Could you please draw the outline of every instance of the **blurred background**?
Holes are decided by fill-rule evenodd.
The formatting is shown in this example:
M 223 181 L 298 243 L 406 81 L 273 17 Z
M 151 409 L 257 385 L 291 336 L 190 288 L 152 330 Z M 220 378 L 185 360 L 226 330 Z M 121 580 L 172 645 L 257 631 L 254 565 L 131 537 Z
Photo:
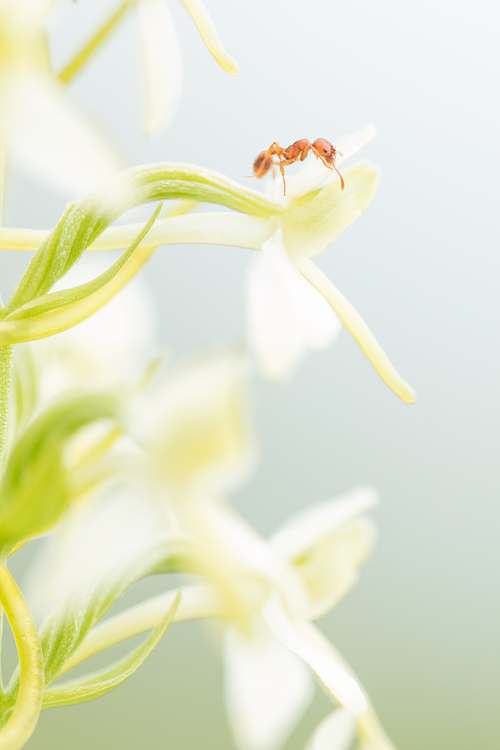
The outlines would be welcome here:
M 321 625 L 361 678 L 398 750 L 468 750 L 500 744 L 500 609 L 498 591 L 500 518 L 498 454 L 499 390 L 498 324 L 500 308 L 498 223 L 499 183 L 499 5 L 492 0 L 401 3 L 396 0 L 248 2 L 205 0 L 222 40 L 241 68 L 238 78 L 229 77 L 212 59 L 181 2 L 170 2 L 183 60 L 183 87 L 179 107 L 165 132 L 149 140 L 140 135 L 142 96 L 133 19 L 128 17 L 71 88 L 68 95 L 107 131 L 127 164 L 167 160 L 191 162 L 222 171 L 239 182 L 251 172 L 254 157 L 275 140 L 285 146 L 301 137 L 335 140 L 373 121 L 379 136 L 362 154 L 381 168 L 381 187 L 370 209 L 323 254 L 318 264 L 362 314 L 405 379 L 417 390 L 418 404 L 407 407 L 382 383 L 345 331 L 331 350 L 311 355 L 285 387 L 255 382 L 256 417 L 261 444 L 259 470 L 233 501 L 265 535 L 310 503 L 368 483 L 379 490 L 382 502 L 375 514 L 379 543 L 356 588 Z M 123 687 L 97 702 L 44 712 L 30 750 L 121 747 L 229 750 L 232 746 L 222 706 L 221 670 L 215 629 L 190 623 L 172 629 L 149 660 Z M 245 337 L 244 282 L 252 252 L 233 248 L 184 246 L 159 249 L 143 273 L 157 310 L 160 342 L 176 357 Z M 50 229 L 72 196 L 55 192 L 12 170 L 8 176 L 4 224 Z M 49 21 L 55 68 L 61 67 L 114 4 L 97 0 L 76 3 L 61 1 Z M 321 693 L 285 750 L 300 750 L 311 729 L 329 708 Z M 2 294 L 5 298 L 27 259 L 25 255 L 3 253 Z M 160 589 L 154 582 L 140 594 Z

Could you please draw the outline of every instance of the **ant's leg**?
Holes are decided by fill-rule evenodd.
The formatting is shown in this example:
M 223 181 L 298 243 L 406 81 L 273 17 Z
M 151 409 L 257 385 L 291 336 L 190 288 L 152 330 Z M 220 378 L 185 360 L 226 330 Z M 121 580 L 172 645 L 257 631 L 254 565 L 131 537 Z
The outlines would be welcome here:
M 341 189 L 343 190 L 345 186 L 345 182 L 341 174 L 335 164 L 335 155 L 330 162 L 331 163 L 327 162 L 323 154 L 322 154 L 313 146 L 311 146 L 311 149 L 317 158 L 319 158 L 322 162 L 327 168 L 335 170 L 339 176 L 341 183 Z
M 279 162 L 279 166 L 283 181 L 284 195 L 285 197 L 286 193 L 286 186 L 285 179 L 284 164 L 283 162 L 280 158 Z
M 312 144 L 308 143 L 303 149 L 300 156 L 300 161 L 304 161 L 312 148 Z

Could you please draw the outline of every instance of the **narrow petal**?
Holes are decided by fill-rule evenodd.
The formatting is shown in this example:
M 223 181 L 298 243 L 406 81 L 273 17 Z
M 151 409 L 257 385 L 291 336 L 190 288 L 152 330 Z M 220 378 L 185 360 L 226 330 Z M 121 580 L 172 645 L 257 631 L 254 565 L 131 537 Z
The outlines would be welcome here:
M 326 717 L 318 726 L 307 744 L 305 750 L 349 750 L 355 735 L 356 726 L 354 718 L 351 713 L 343 709 L 337 709 Z
M 411 404 L 415 402 L 416 395 L 412 388 L 401 378 L 370 330 L 359 314 L 335 287 L 332 283 L 315 265 L 310 259 L 304 257 L 297 261 L 297 267 L 302 274 L 324 297 L 340 318 L 344 325 L 351 334 L 376 371 L 388 386 L 406 403 Z
M 238 66 L 232 57 L 226 52 L 221 43 L 214 25 L 204 6 L 200 0 L 182 0 L 185 6 L 192 17 L 208 49 L 215 58 L 221 67 L 232 75 L 238 74 Z
M 139 40 L 144 72 L 144 83 L 146 94 L 146 106 L 143 129 L 149 135 L 159 130 L 171 117 L 179 100 L 181 85 L 181 68 L 179 48 L 170 13 L 165 0 L 140 0 L 137 5 Z
M 330 695 L 340 704 L 356 715 L 366 710 L 366 700 L 356 680 L 348 674 L 338 662 L 329 648 L 329 643 L 319 630 L 309 623 L 295 621 L 290 618 L 282 606 L 279 597 L 275 594 L 270 597 L 263 609 L 263 616 L 271 631 L 284 645 L 303 659 L 309 665 Z
M 303 661 L 273 637 L 264 623 L 256 623 L 251 633 L 246 636 L 233 627 L 228 627 L 224 648 L 226 708 L 236 743 L 240 750 L 272 750 L 282 746 L 301 718 L 313 696 L 313 686 L 310 675 Z
M 247 289 L 249 337 L 264 375 L 273 380 L 281 380 L 289 376 L 308 348 L 324 348 L 333 342 L 340 329 L 338 318 L 331 311 L 320 296 L 301 277 L 283 245 L 281 231 L 277 231 L 262 247 L 262 252 L 255 260 L 250 270 Z
M 341 497 L 315 504 L 289 521 L 270 539 L 270 543 L 282 556 L 291 561 L 304 556 L 310 549 L 337 530 L 344 524 L 349 522 L 376 505 L 378 496 L 375 490 L 369 487 L 360 487 Z
M 241 214 L 224 212 L 190 214 L 189 216 L 175 216 L 158 219 L 149 235 L 152 244 L 219 244 L 260 250 L 261 246 L 273 233 L 272 223 L 267 220 Z M 0 228 L 0 249 L 7 249 L 17 251 L 33 251 L 49 236 L 50 231 L 12 228 Z M 105 230 L 86 250 L 95 251 L 121 249 L 127 246 L 140 231 L 142 223 L 136 223 L 111 227 Z

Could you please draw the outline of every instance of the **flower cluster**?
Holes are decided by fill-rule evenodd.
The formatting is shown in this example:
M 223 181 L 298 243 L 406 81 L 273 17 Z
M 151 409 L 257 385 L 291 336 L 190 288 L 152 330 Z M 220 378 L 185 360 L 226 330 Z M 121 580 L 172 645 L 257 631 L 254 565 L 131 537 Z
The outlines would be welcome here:
M 311 700 L 315 680 L 331 699 L 332 710 L 310 739 L 306 750 L 348 750 L 354 741 L 361 750 L 392 750 L 361 683 L 315 623 L 337 604 L 355 582 L 374 542 L 374 527 L 367 514 L 378 501 L 374 490 L 362 486 L 342 497 L 313 504 L 266 539 L 231 506 L 230 498 L 257 467 L 258 441 L 253 424 L 249 381 L 252 356 L 265 376 L 278 382 L 290 376 L 308 349 L 329 346 L 344 325 L 384 382 L 407 404 L 416 400 L 412 388 L 401 378 L 359 314 L 314 263 L 314 258 L 369 207 L 377 188 L 378 171 L 365 161 L 343 171 L 346 189 L 322 164 L 308 174 L 287 176 L 287 194 L 264 195 L 215 172 L 188 164 L 160 163 L 123 169 L 122 159 L 84 115 L 68 102 L 65 89 L 129 12 L 134 14 L 141 44 L 146 96 L 144 131 L 152 134 L 172 115 L 179 92 L 179 54 L 165 0 L 122 0 L 59 74 L 52 69 L 45 25 L 56 0 L 0 0 L 0 203 L 4 191 L 3 160 L 17 162 L 54 185 L 82 196 L 68 204 L 52 231 L 0 228 L 0 249 L 35 251 L 8 300 L 0 305 L 0 618 L 5 614 L 15 637 L 19 663 L 7 683 L 0 678 L 0 750 L 21 749 L 34 731 L 42 709 L 94 700 L 124 683 L 147 658 L 171 624 L 194 619 L 219 619 L 224 632 L 225 703 L 236 746 L 241 750 L 277 750 L 284 745 Z M 249 351 L 244 347 L 219 350 L 167 369 L 154 353 L 153 324 L 136 274 L 162 244 L 198 243 L 238 246 L 256 251 L 246 283 Z M 184 583 L 116 614 L 109 611 L 128 589 L 142 578 L 179 573 Z M 222 46 L 210 18 L 199 0 L 183 0 L 210 52 L 225 71 L 235 75 L 237 66 Z M 143 633 L 146 639 L 123 658 L 98 671 L 73 678 L 66 673 L 118 644 Z M 9 558 L 40 535 L 46 537 L 22 593 L 9 568 Z M 118 259 L 93 271 L 90 279 L 79 277 L 81 257 L 89 251 L 121 249 Z M 339 143 L 339 163 L 354 155 L 375 135 L 372 126 Z M 146 223 L 111 226 L 131 209 L 152 203 Z M 196 212 L 197 204 L 206 204 L 211 210 Z

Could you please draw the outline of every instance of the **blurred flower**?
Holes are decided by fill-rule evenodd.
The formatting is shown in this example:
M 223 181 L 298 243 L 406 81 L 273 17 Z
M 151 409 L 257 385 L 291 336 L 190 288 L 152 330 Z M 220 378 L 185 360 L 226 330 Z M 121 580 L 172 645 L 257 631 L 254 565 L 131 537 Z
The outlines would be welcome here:
M 228 350 L 181 367 L 147 396 L 130 413 L 136 439 L 146 452 L 143 467 L 136 461 L 138 485 L 126 480 L 129 490 L 100 486 L 103 500 L 112 492 L 122 527 L 128 512 L 120 508 L 120 495 L 136 496 L 146 517 L 148 504 L 156 499 L 156 509 L 165 509 L 169 534 L 162 544 L 178 562 L 176 572 L 197 573 L 206 583 L 204 588 L 191 583 L 181 588 L 181 603 L 176 620 L 219 616 L 226 620 L 224 652 L 226 679 L 226 705 L 236 742 L 242 750 L 272 750 L 281 746 L 311 700 L 314 674 L 334 701 L 350 711 L 371 742 L 376 719 L 358 682 L 322 633 L 312 623 L 333 608 L 357 580 L 358 572 L 373 546 L 373 524 L 363 515 L 377 501 L 374 491 L 363 487 L 343 497 L 310 507 L 266 541 L 223 501 L 227 493 L 237 488 L 252 466 L 255 450 L 253 433 L 248 415 L 248 398 L 244 363 L 238 351 Z M 61 597 L 60 580 L 65 588 L 82 574 L 71 573 L 73 551 L 93 549 L 92 559 L 105 559 L 113 549 L 113 568 L 119 568 L 115 546 L 105 538 L 101 543 L 108 552 L 100 556 L 91 541 L 94 526 L 97 539 L 103 529 L 101 504 L 75 510 L 78 524 L 68 524 L 48 547 L 50 569 L 38 562 L 36 576 L 50 579 L 53 590 Z M 109 619 L 87 636 L 70 657 L 65 670 L 73 667 L 118 641 L 159 626 L 172 605 L 172 591 Z M 132 547 L 136 523 L 132 523 L 123 535 L 126 555 Z M 156 542 L 161 530 L 156 520 L 148 532 Z M 79 526 L 87 529 L 84 544 L 78 544 Z M 187 553 L 180 557 L 175 550 L 188 542 Z M 98 564 L 99 575 L 105 577 L 106 565 Z M 384 745 L 373 741 L 373 748 L 388 750 Z M 78 566 L 87 576 L 86 564 Z
M 136 0 L 137 8 L 139 37 L 143 63 L 146 98 L 146 108 L 144 120 L 144 131 L 149 134 L 157 131 L 169 120 L 179 97 L 181 81 L 181 65 L 178 45 L 166 0 Z M 208 49 L 222 68 L 234 76 L 238 71 L 236 63 L 227 53 L 221 43 L 211 19 L 200 0 L 182 0 L 196 25 Z
M 143 129 L 148 135 L 157 131 L 168 122 L 176 107 L 180 93 L 182 76 L 179 46 L 166 0 L 123 0 L 113 10 L 79 51 L 67 64 L 59 74 L 59 80 L 64 83 L 70 82 L 78 73 L 115 28 L 130 9 L 135 10 L 139 43 L 142 62 L 145 96 L 145 109 L 143 121 Z M 185 6 L 192 17 L 208 49 L 222 68 L 234 75 L 238 72 L 236 64 L 223 48 L 214 26 L 205 8 L 199 0 L 183 0 Z
M 168 502 L 170 528 L 174 533 L 191 535 L 198 547 L 198 571 L 214 585 L 228 620 L 224 651 L 226 670 L 226 704 L 235 738 L 241 750 L 271 750 L 282 745 L 312 697 L 312 669 L 332 698 L 357 716 L 366 710 L 366 700 L 358 684 L 332 653 L 325 638 L 311 623 L 335 606 L 357 579 L 357 573 L 373 545 L 373 526 L 362 514 L 377 501 L 373 490 L 362 488 L 341 499 L 313 506 L 280 530 L 267 542 L 223 501 L 229 491 L 236 489 L 252 460 L 253 440 L 247 417 L 247 400 L 241 360 L 234 351 L 206 358 L 173 376 L 154 395 L 154 412 L 150 412 L 149 445 L 161 503 Z
M 120 164 L 110 144 L 106 143 L 98 131 L 63 94 L 63 88 L 52 73 L 43 21 L 55 0 L 0 0 L 0 139 L 6 146 L 7 156 L 46 182 L 78 192 L 85 190 L 117 169 Z
M 305 750 L 350 750 L 355 736 L 355 721 L 353 715 L 344 709 L 337 709 L 326 717 L 318 726 L 307 744 Z

